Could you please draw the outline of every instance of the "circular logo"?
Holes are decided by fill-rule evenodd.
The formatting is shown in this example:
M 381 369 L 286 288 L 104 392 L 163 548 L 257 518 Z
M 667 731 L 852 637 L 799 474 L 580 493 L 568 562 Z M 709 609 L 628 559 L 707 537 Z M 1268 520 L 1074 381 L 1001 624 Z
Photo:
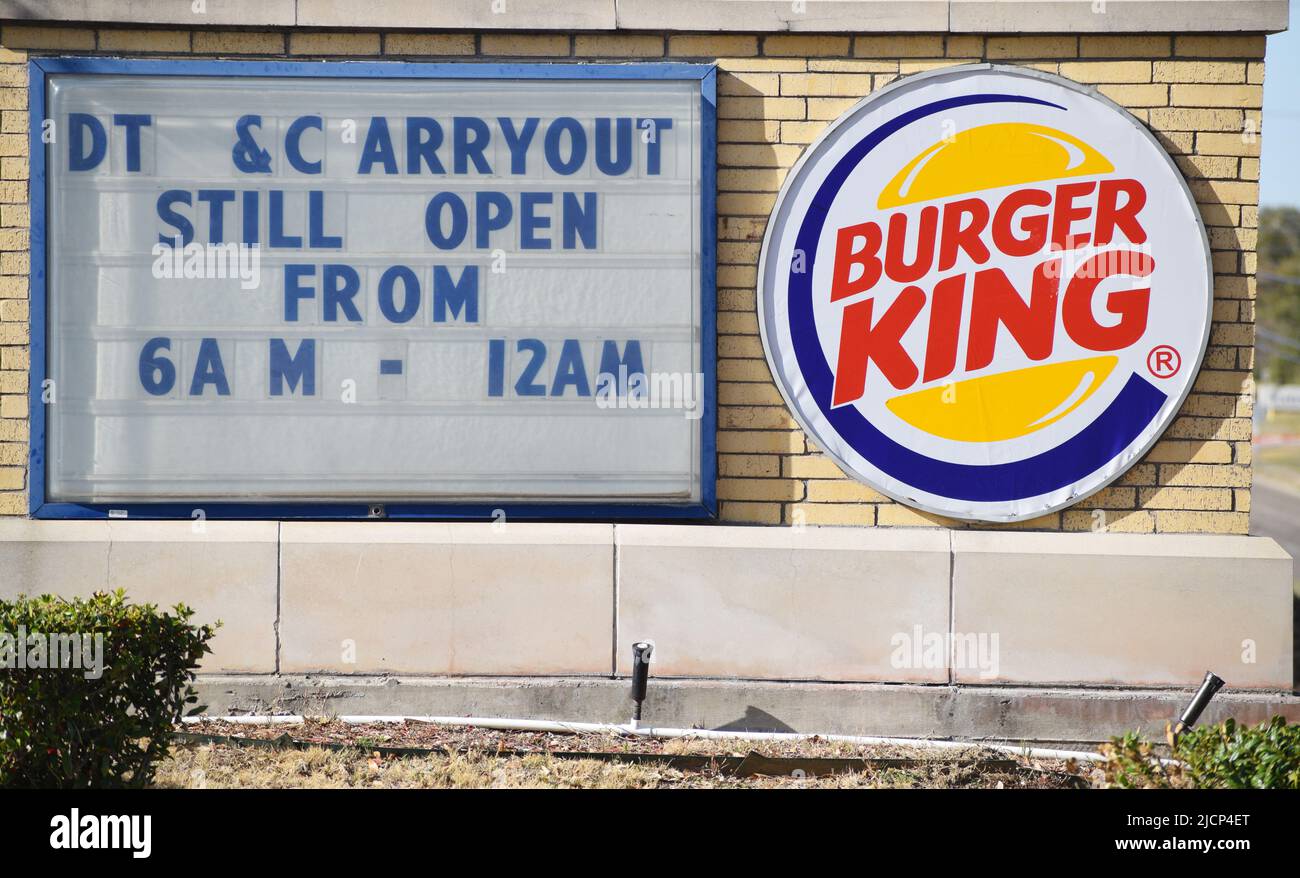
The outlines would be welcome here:
M 1072 504 L 1110 483 L 1141 457 L 1173 418 L 1191 387 L 1208 339 L 1212 294 L 1209 247 L 1195 202 L 1173 162 L 1151 134 L 1121 108 L 1079 84 L 1034 70 L 973 64 L 907 78 L 858 103 L 809 148 L 787 177 L 768 224 L 760 265 L 760 322 L 767 358 L 788 406 L 809 436 L 851 475 L 906 504 L 948 516 L 991 521 L 1021 521 Z

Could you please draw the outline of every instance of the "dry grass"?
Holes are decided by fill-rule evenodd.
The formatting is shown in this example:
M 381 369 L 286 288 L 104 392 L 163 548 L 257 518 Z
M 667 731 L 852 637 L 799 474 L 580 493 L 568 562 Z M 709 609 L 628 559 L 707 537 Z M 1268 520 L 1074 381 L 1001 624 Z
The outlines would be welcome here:
M 299 740 L 355 745 L 356 749 L 240 747 L 227 744 L 178 744 L 158 772 L 156 786 L 176 788 L 865 788 L 1060 787 L 1078 784 L 1061 764 L 1007 763 L 1005 756 L 976 748 L 957 751 L 870 747 L 814 740 L 799 742 L 753 742 L 688 739 L 659 740 L 608 735 L 551 735 L 450 728 L 411 723 L 346 726 L 342 723 L 314 722 L 302 726 L 244 727 L 210 724 L 187 726 L 185 731 L 272 739 L 288 733 Z M 580 758 L 556 752 L 649 753 L 668 755 L 744 756 L 753 751 L 769 757 L 905 758 L 913 761 L 904 767 L 887 766 L 825 776 L 739 776 L 704 765 L 685 770 L 661 764 Z M 383 746 L 443 747 L 448 755 L 380 756 L 371 748 Z

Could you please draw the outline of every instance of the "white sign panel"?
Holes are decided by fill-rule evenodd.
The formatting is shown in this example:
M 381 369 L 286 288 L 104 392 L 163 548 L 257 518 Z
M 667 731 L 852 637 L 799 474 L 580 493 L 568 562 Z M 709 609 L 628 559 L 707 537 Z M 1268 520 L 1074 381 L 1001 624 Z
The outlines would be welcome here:
M 699 503 L 702 496 L 702 413 L 713 397 L 703 380 L 701 325 L 711 301 L 702 284 L 702 122 L 700 73 L 692 78 L 604 77 L 588 75 L 465 78 L 49 74 L 46 94 L 54 135 L 47 149 L 48 380 L 47 500 L 84 503 L 145 501 Z
M 1154 137 L 1124 110 L 1089 89 L 1061 78 L 1019 68 L 976 65 L 907 78 L 853 107 L 810 147 L 787 178 L 768 225 L 760 274 L 760 321 L 770 365 L 788 404 L 811 438 L 854 476 L 905 503 L 947 516 L 998 521 L 1027 520 L 1076 502 L 1112 482 L 1145 453 L 1175 417 L 1197 374 L 1209 334 L 1212 293 L 1209 249 L 1196 204 L 1175 165 Z

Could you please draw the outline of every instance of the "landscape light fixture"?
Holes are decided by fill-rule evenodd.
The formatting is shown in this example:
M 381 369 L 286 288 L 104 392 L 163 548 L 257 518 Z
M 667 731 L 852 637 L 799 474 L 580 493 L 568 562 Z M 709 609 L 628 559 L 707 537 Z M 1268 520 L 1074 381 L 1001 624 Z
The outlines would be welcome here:
M 638 641 L 633 644 L 632 695 L 635 704 L 632 722 L 634 726 L 638 724 L 642 716 L 642 705 L 647 692 L 649 668 L 651 657 L 654 647 L 653 643 L 646 641 Z
M 1207 671 L 1204 680 L 1190 702 L 1184 710 L 1174 728 L 1173 733 L 1175 737 L 1194 726 L 1203 711 L 1217 692 L 1225 685 L 1224 680 L 1219 677 L 1212 672 Z

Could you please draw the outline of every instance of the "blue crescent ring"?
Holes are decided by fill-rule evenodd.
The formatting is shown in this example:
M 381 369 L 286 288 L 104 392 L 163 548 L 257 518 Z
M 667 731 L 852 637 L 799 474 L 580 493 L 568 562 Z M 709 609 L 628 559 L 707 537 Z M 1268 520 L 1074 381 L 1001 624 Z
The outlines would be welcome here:
M 807 386 L 824 417 L 849 445 L 883 473 L 919 490 L 942 497 L 973 502 L 1011 501 L 1042 495 L 1064 487 L 1108 464 L 1135 440 L 1168 400 L 1168 396 L 1135 372 L 1105 411 L 1076 435 L 1053 448 L 1026 459 L 1000 464 L 976 465 L 947 462 L 924 456 L 884 435 L 853 406 L 831 407 L 834 375 L 821 350 L 813 315 L 812 278 L 817 245 L 836 194 L 857 165 L 886 138 L 916 120 L 957 107 L 991 103 L 1033 103 L 1066 111 L 1065 107 L 1035 98 L 1003 94 L 982 94 L 951 98 L 927 104 L 889 120 L 858 142 L 838 163 L 820 186 L 800 227 L 796 247 L 809 256 L 803 272 L 790 271 L 788 287 L 789 324 L 795 355 Z

